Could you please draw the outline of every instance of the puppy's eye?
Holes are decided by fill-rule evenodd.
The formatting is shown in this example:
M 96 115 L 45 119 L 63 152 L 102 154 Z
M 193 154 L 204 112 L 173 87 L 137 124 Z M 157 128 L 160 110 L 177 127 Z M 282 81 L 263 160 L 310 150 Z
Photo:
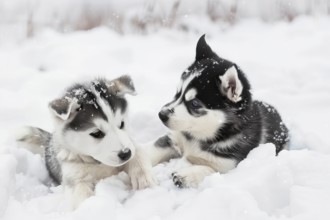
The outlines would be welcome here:
M 194 99 L 190 101 L 189 104 L 192 109 L 197 109 L 202 108 L 202 105 L 200 101 L 196 99 Z
M 120 129 L 123 129 L 125 126 L 125 124 L 123 120 L 120 125 Z
M 89 134 L 91 135 L 91 136 L 97 139 L 100 139 L 104 137 L 105 135 L 105 133 L 100 130 L 97 130 Z

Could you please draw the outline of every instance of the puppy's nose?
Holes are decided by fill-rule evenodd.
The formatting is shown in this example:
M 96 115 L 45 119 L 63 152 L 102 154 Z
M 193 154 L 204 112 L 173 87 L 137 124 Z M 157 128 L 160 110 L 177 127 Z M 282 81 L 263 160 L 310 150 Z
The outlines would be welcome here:
M 168 116 L 170 112 L 169 110 L 164 110 L 160 111 L 158 115 L 159 115 L 159 117 L 163 123 L 167 122 L 169 118 L 169 116 Z
M 131 156 L 131 150 L 129 148 L 125 148 L 118 153 L 118 157 L 123 161 L 124 161 L 128 160 Z

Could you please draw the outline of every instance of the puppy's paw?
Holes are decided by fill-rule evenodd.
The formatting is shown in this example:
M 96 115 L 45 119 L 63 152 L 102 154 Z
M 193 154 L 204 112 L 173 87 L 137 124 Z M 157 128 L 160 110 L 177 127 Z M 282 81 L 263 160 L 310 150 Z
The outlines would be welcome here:
M 180 171 L 178 172 L 173 172 L 172 175 L 172 180 L 175 186 L 179 188 L 184 188 L 197 187 L 200 182 L 194 175 L 189 173 L 190 172 L 184 172 Z
M 212 168 L 205 166 L 193 166 L 191 167 L 185 168 L 178 171 L 172 173 L 172 180 L 175 186 L 179 188 L 183 188 L 196 187 L 198 186 L 200 182 L 202 182 L 205 176 L 209 175 L 213 172 Z
M 133 190 L 142 189 L 155 186 L 158 184 L 156 179 L 152 173 L 151 170 L 147 169 L 146 170 L 142 169 L 139 167 L 134 167 L 136 168 L 131 168 L 129 175 L 131 180 L 132 188 Z
M 178 172 L 174 172 L 170 175 L 172 176 L 172 180 L 175 186 L 179 187 L 177 188 L 182 188 L 186 187 L 185 179 L 186 178 L 182 176 L 177 173 Z
M 174 172 L 170 175 L 172 175 L 172 180 L 175 186 L 176 186 L 179 188 L 184 188 L 197 187 L 200 182 L 200 180 L 196 178 L 197 177 L 189 172 L 191 171 L 184 169 L 186 170 L 181 170 L 177 172 Z

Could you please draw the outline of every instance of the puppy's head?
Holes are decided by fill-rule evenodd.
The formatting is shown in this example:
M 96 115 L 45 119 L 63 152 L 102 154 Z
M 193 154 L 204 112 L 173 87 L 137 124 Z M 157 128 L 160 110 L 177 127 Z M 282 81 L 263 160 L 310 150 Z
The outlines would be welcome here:
M 111 81 L 100 79 L 82 84 L 78 84 L 68 89 L 65 95 L 60 98 L 53 101 L 48 105 L 55 119 L 56 125 L 54 135 L 54 140 L 61 146 L 75 153 L 93 157 L 96 160 L 110 166 L 119 166 L 127 162 L 134 155 L 135 149 L 133 144 L 126 130 L 126 122 L 127 102 L 123 96 L 128 93 L 134 94 L 135 90 L 131 78 L 127 76 L 123 76 L 119 78 Z
M 247 108 L 251 100 L 250 86 L 246 78 L 237 65 L 227 60 L 221 58 L 215 53 L 212 50 L 206 42 L 204 34 L 199 40 L 197 44 L 195 62 L 183 72 L 174 100 L 164 106 L 159 113 L 159 117 L 166 126 L 173 130 L 178 131 L 185 132 L 199 139 L 207 139 L 214 138 L 219 129 L 230 120 L 231 115 L 237 114 Z

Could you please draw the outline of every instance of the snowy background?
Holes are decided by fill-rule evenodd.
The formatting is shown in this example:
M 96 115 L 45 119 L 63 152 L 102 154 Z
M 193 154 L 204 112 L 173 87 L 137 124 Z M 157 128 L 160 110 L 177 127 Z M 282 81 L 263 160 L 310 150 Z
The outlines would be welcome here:
M 118 1 L 96 0 L 0 0 L 0 219 L 138 219 L 145 220 L 178 219 L 329 219 L 330 213 L 330 6 L 330 0 L 238 0 L 234 1 L 224 0 L 176 0 L 126 0 Z M 96 187 L 96 195 L 87 200 L 74 212 L 66 211 L 67 206 L 62 196 L 62 187 L 47 187 L 48 176 L 42 159 L 17 146 L 14 140 L 14 130 L 24 125 L 33 125 L 52 131 L 52 121 L 46 105 L 73 82 L 104 76 L 111 79 L 122 74 L 129 74 L 133 77 L 139 96 L 128 97 L 130 104 L 130 131 L 136 141 L 141 144 L 154 140 L 166 132 L 157 115 L 159 109 L 173 97 L 181 73 L 194 59 L 197 39 L 206 32 L 208 42 L 219 55 L 235 62 L 244 70 L 252 85 L 254 97 L 268 102 L 277 107 L 291 131 L 292 141 L 290 151 L 282 151 L 276 158 L 274 146 L 268 144 L 256 149 L 235 169 L 226 174 L 215 174 L 208 177 L 197 189 L 177 189 L 171 182 L 170 174 L 173 170 L 186 165 L 185 161 L 176 160 L 156 166 L 153 171 L 160 183 L 158 187 L 134 192 L 128 189 L 126 173 L 101 181 Z

